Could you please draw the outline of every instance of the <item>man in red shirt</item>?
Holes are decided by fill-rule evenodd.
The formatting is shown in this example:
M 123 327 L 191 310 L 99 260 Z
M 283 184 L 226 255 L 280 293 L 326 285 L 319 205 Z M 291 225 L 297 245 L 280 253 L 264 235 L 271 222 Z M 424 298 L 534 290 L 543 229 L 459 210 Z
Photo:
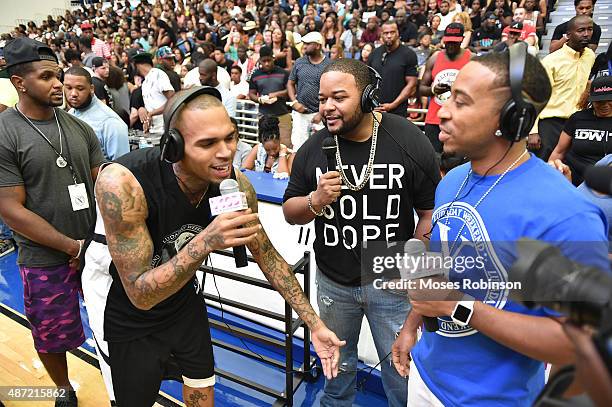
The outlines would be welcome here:
M 520 32 L 519 40 L 526 42 L 530 47 L 537 47 L 538 39 L 536 34 L 536 30 L 534 26 L 528 24 L 524 24 L 525 14 L 526 16 L 526 10 L 523 8 L 516 8 L 514 12 L 513 23 L 510 25 L 505 27 L 502 32 L 502 41 L 506 41 L 511 30 L 515 32 Z
M 424 73 L 420 85 L 420 92 L 421 96 L 431 97 L 425 121 L 425 133 L 432 144 L 436 152 L 442 153 L 442 144 L 438 138 L 440 131 L 439 125 L 440 121 L 437 115 L 438 111 L 443 103 L 450 97 L 450 92 L 451 86 L 461 68 L 468 63 L 472 55 L 470 50 L 460 48 L 464 37 L 464 28 L 462 24 L 458 23 L 451 23 L 446 27 L 442 40 L 446 48 L 435 53 L 427 60 Z
M 111 55 L 111 51 L 110 46 L 103 41 L 99 39 L 94 37 L 93 32 L 93 27 L 91 23 L 85 22 L 80 27 L 82 32 L 81 36 L 87 37 L 91 39 L 91 46 L 92 50 L 97 56 L 102 57 L 106 59 L 110 59 Z

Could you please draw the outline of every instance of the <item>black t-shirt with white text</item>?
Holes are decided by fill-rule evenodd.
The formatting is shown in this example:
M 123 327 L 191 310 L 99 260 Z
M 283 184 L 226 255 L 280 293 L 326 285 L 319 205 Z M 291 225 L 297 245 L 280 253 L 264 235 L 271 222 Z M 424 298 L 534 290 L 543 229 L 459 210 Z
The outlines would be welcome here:
M 391 114 L 383 114 L 382 123 L 378 130 L 376 152 L 371 176 L 365 187 L 359 191 L 353 191 L 343 186 L 341 196 L 333 206 L 334 215 L 315 217 L 316 238 L 314 244 L 317 266 L 327 277 L 340 284 L 354 286 L 361 285 L 361 265 L 358 259 L 361 255 L 362 241 L 405 241 L 412 238 L 415 227 L 413 209 L 433 209 L 435 189 L 440 178 L 438 166 L 432 146 L 421 130 L 404 118 Z M 330 136 L 326 128 L 311 136 L 298 150 L 293 164 L 291 177 L 283 201 L 296 197 L 302 197 L 317 189 L 318 178 L 327 171 L 327 161 L 322 149 L 322 141 Z M 345 173 L 350 183 L 359 184 L 365 175 L 372 139 L 362 142 L 355 142 L 338 137 L 339 148 Z M 394 136 L 427 173 L 423 172 L 391 137 L 383 130 L 382 125 Z M 338 223 L 342 232 L 338 234 Z
M 606 76 L 610 76 L 612 73 L 612 58 L 609 57 L 607 52 L 605 52 L 597 55 L 596 59 L 591 70 L 589 79 L 593 80 L 600 77 Z
M 565 125 L 564 130 L 572 139 L 572 144 L 570 149 L 565 156 L 565 161 L 572 171 L 572 181 L 575 185 L 579 185 L 583 180 L 584 171 L 587 167 L 591 166 L 608 154 L 612 152 L 612 118 L 608 118 L 596 117 L 593 109 L 588 109 L 579 111 L 570 116 Z
M 502 33 L 500 29 L 495 27 L 491 30 L 486 30 L 484 26 L 482 26 L 475 31 L 471 41 L 471 45 L 475 47 L 492 47 L 494 42 L 501 40 Z

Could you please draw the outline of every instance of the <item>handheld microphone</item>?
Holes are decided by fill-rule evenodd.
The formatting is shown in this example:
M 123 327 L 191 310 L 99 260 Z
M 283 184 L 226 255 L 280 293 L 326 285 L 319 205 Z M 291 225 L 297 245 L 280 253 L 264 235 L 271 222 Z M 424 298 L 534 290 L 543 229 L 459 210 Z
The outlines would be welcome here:
M 594 166 L 596 167 L 591 167 L 586 170 L 584 175 L 584 179 L 587 186 L 596 191 L 602 193 L 609 195 L 612 195 L 612 168 L 608 166 Z
M 440 269 L 426 269 L 422 267 L 418 268 L 414 267 L 407 269 L 399 266 L 400 276 L 405 280 L 413 280 L 441 275 L 445 275 L 445 271 Z M 420 239 L 412 238 L 405 243 L 404 248 L 404 258 L 408 257 L 417 258 L 427 253 L 425 245 Z M 423 316 L 423 320 L 425 328 L 428 332 L 434 332 L 438 330 L 439 326 L 437 318 Z M 412 261 L 413 266 L 419 264 L 418 261 Z
M 240 192 L 238 182 L 235 180 L 230 178 L 222 181 L 219 188 L 220 190 L 221 196 L 226 197 L 230 196 L 232 194 L 241 194 L 245 198 L 243 193 Z M 245 267 L 249 264 L 248 263 L 246 251 L 246 247 L 243 245 L 239 246 L 236 246 L 232 248 L 235 261 L 236 268 Z
M 336 156 L 337 147 L 336 143 L 333 137 L 327 137 L 323 140 L 322 147 L 323 152 L 326 156 L 327 162 L 327 172 L 334 171 L 336 170 L 336 159 L 335 154 Z

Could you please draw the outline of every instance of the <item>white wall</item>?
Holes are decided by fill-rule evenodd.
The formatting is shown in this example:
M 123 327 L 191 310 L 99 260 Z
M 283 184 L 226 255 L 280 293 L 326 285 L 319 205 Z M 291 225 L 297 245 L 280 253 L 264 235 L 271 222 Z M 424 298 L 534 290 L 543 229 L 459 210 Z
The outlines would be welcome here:
M 64 9 L 70 9 L 70 0 L 0 0 L 0 32 L 10 32 L 18 23 L 22 23 L 26 24 L 30 20 L 34 21 L 38 24 L 49 15 L 64 14 Z

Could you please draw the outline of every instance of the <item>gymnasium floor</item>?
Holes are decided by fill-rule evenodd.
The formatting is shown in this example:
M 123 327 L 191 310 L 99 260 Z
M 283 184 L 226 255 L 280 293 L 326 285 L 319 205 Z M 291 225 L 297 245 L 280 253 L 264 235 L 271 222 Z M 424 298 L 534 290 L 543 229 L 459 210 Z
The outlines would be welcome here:
M 16 252 L 0 258 L 0 386 L 45 386 L 53 384 L 35 353 L 27 321 L 23 314 L 22 284 L 16 264 Z M 80 407 L 100 407 L 109 405 L 105 388 L 99 370 L 86 314 L 81 303 L 81 313 L 87 338 L 86 343 L 68 357 L 70 377 L 78 395 Z M 278 390 L 284 387 L 284 374 L 281 370 L 215 346 L 216 367 Z M 275 403 L 275 399 L 218 376 L 215 388 L 215 406 L 268 406 Z M 388 405 L 383 394 L 378 370 L 369 375 L 369 368 L 358 373 L 358 382 L 365 382 L 364 389 L 358 392 L 355 405 L 372 407 Z M 294 406 L 317 406 L 322 394 L 323 380 L 320 376 L 316 382 L 303 382 L 294 395 Z M 170 406 L 183 405 L 180 382 L 165 381 L 162 385 L 156 406 Z M 231 324 L 282 340 L 284 336 L 279 332 L 230 315 L 226 312 L 222 318 Z M 284 354 L 269 348 L 261 346 L 256 342 L 245 340 L 250 350 L 284 362 Z M 231 334 L 212 328 L 212 337 L 243 348 L 243 343 Z M 44 402 L 2 401 L 6 407 L 41 407 L 54 406 L 52 401 Z M 209 318 L 221 320 L 221 314 L 216 310 L 209 307 Z M 301 355 L 300 341 L 295 341 L 294 355 Z

